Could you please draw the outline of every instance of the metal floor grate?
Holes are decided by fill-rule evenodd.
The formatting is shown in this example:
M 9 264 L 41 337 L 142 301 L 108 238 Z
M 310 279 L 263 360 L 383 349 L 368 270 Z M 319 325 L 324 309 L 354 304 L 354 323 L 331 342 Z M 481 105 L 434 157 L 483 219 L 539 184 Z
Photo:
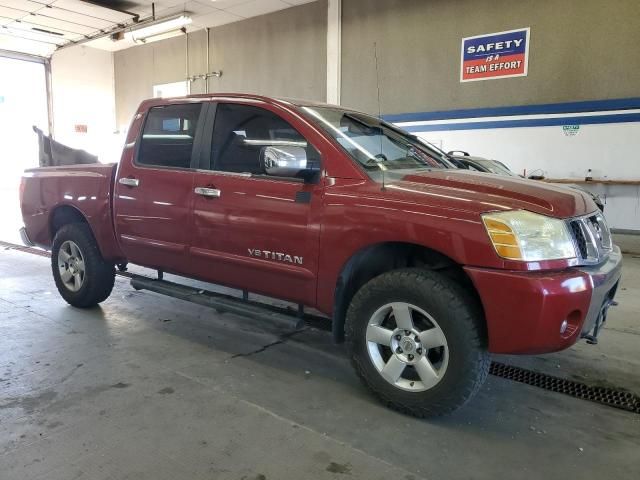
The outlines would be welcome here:
M 591 401 L 635 413 L 640 413 L 640 397 L 630 392 L 612 388 L 592 386 L 570 380 L 549 375 L 518 367 L 508 365 L 497 362 L 492 362 L 490 370 L 491 374 L 498 377 L 511 380 L 551 391 L 565 394 L 573 397 Z

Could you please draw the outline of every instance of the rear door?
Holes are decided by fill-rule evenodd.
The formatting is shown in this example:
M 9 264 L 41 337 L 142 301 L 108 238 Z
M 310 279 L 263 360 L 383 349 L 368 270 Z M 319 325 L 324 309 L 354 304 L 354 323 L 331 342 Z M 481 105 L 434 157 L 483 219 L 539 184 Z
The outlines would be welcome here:
M 115 187 L 114 215 L 116 235 L 123 251 L 130 262 L 178 273 L 187 273 L 190 216 L 193 200 L 194 169 L 208 104 L 199 102 L 164 105 L 150 108 L 146 116 L 141 134 L 138 138 L 133 160 L 121 162 Z
M 194 178 L 193 233 L 191 256 L 198 276 L 210 281 L 307 304 L 314 304 L 319 243 L 322 182 L 306 183 L 300 179 L 267 176 L 261 168 L 259 158 L 261 149 L 267 146 L 303 145 L 310 165 L 320 170 L 320 154 L 284 117 L 286 113 L 266 104 L 260 106 L 237 103 L 220 103 L 211 107 L 211 115 L 216 115 L 212 135 L 205 137 L 211 140 L 210 153 L 203 161 Z

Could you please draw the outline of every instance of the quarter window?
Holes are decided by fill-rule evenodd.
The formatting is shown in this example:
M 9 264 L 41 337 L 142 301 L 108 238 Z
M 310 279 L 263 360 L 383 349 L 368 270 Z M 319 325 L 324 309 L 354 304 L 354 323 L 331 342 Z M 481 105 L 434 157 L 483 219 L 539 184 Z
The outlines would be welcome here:
M 252 106 L 235 104 L 217 104 L 212 143 L 212 164 L 214 170 L 259 175 L 265 173 L 260 164 L 260 157 L 262 149 L 272 146 L 279 147 L 294 147 L 303 148 L 306 153 L 306 164 L 308 169 L 320 169 L 320 156 L 316 149 L 292 126 L 286 121 L 271 111 L 261 108 Z
M 177 168 L 190 168 L 195 133 L 202 105 L 198 103 L 188 104 L 170 105 L 151 108 L 146 119 L 137 160 L 138 164 Z

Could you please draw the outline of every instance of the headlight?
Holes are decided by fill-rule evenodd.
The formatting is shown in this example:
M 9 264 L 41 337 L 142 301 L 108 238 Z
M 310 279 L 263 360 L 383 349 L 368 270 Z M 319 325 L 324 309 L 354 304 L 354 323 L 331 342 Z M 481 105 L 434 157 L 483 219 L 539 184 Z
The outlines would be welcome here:
M 483 222 L 495 249 L 498 255 L 506 259 L 528 261 L 535 261 L 572 258 L 576 257 L 575 248 L 570 234 L 564 221 L 522 210 L 486 214 L 482 215 Z

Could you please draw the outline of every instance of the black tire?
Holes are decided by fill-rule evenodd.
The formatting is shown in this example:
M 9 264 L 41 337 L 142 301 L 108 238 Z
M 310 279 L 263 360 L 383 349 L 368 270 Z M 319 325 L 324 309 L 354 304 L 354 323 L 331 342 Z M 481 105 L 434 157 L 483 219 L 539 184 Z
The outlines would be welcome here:
M 376 277 L 363 286 L 355 295 L 348 310 L 345 327 L 347 345 L 354 368 L 365 385 L 387 406 L 403 413 L 422 418 L 449 414 L 463 405 L 477 393 L 488 375 L 490 363 L 482 312 L 477 300 L 462 287 L 450 279 L 432 271 L 412 268 L 392 271 Z M 445 336 L 448 347 L 448 363 L 440 380 L 429 389 L 420 391 L 406 391 L 387 381 L 376 368 L 368 350 L 366 336 L 367 328 L 374 313 L 384 306 L 395 302 L 406 302 L 419 308 L 431 316 Z M 404 369 L 402 375 L 408 375 Z
M 53 241 L 51 261 L 53 275 L 58 291 L 67 303 L 78 308 L 91 308 L 108 298 L 113 288 L 115 279 L 115 271 L 114 264 L 106 262 L 102 257 L 94 237 L 88 225 L 83 223 L 73 223 L 65 225 L 58 230 Z M 77 291 L 73 291 L 68 288 L 62 278 L 59 263 L 59 254 L 61 247 L 68 241 L 73 242 L 80 250 L 84 263 L 84 273 L 81 285 Z

